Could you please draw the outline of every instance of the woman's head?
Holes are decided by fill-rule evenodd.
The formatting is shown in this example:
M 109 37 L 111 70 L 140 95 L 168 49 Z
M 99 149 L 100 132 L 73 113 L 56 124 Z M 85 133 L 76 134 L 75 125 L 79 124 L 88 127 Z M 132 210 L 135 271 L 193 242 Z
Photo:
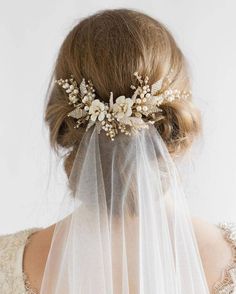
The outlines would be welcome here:
M 144 76 L 149 76 L 150 85 L 167 74 L 172 68 L 173 72 L 173 80 L 171 86 L 182 91 L 190 91 L 190 84 L 185 57 L 179 48 L 174 39 L 166 27 L 158 21 L 140 12 L 126 9 L 102 10 L 101 11 L 84 19 L 75 26 L 66 37 L 61 47 L 57 58 L 53 75 L 53 79 L 65 78 L 73 74 L 74 78 L 79 82 L 84 78 L 93 82 L 97 98 L 108 102 L 111 90 L 116 98 L 122 94 L 129 98 L 133 93 L 130 87 L 134 78 L 133 73 L 137 72 Z M 190 100 L 177 100 L 170 103 L 165 103 L 162 107 L 162 117 L 155 125 L 167 146 L 170 153 L 174 155 L 183 152 L 191 143 L 200 128 L 200 119 L 198 111 L 192 104 Z M 55 85 L 49 93 L 45 115 L 45 119 L 49 127 L 51 144 L 56 150 L 68 148 L 68 154 L 65 159 L 65 168 L 68 175 L 69 175 L 79 143 L 85 128 L 74 129 L 74 120 L 66 115 L 72 109 L 63 90 Z

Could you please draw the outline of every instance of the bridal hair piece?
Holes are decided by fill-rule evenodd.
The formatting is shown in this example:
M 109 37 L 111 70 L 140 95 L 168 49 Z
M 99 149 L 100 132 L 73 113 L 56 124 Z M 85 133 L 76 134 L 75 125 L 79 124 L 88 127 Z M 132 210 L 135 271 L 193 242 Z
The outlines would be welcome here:
M 160 113 L 162 112 L 161 105 L 167 102 L 171 102 L 177 99 L 187 99 L 191 95 L 191 91 L 187 92 L 176 89 L 172 89 L 168 87 L 171 82 L 170 74 L 164 78 L 162 78 L 150 86 L 148 83 L 150 77 L 146 76 L 144 79 L 136 71 L 134 74 L 140 84 L 136 87 L 135 85 L 130 85 L 131 89 L 135 90 L 131 98 L 122 95 L 116 98 L 114 103 L 113 92 L 110 93 L 109 103 L 106 103 L 97 99 L 93 84 L 89 79 L 87 83 L 83 77 L 81 84 L 79 86 L 72 74 L 69 79 L 61 79 L 54 81 L 63 88 L 68 95 L 68 104 L 73 104 L 74 109 L 67 115 L 76 119 L 78 119 L 74 128 L 78 128 L 82 125 L 87 125 L 86 131 L 95 123 L 99 130 L 103 129 L 112 141 L 117 134 L 119 130 L 126 135 L 130 135 L 143 128 L 148 128 L 149 124 L 155 124 L 160 118 Z M 162 91 L 163 83 L 167 84 L 166 90 Z

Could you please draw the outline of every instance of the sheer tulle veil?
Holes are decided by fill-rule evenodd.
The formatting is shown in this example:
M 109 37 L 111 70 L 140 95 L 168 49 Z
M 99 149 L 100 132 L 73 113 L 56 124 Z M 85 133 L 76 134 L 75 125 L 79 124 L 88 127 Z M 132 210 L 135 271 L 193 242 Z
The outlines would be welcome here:
M 178 294 L 203 294 L 208 293 L 207 285 L 184 194 L 175 165 L 160 135 L 153 125 L 130 136 L 120 134 L 112 141 L 102 132 L 98 132 L 96 124 L 84 133 L 75 157 L 68 183 L 68 189 L 70 195 L 66 194 L 61 206 L 57 224 L 54 231 L 52 242 L 46 264 L 40 294 L 47 294 Z

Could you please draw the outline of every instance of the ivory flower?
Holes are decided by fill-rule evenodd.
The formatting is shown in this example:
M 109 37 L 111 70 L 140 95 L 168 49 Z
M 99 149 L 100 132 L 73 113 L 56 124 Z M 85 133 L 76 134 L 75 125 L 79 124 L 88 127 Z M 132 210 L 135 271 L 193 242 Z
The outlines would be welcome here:
M 100 102 L 100 100 L 98 99 L 94 99 L 96 100 L 93 100 L 89 109 L 89 114 L 92 116 L 90 117 L 92 121 L 96 121 L 98 119 L 100 121 L 101 121 L 105 118 L 106 110 L 104 103 Z
M 115 115 L 118 121 L 122 119 L 122 118 L 126 118 L 132 115 L 132 108 L 133 102 L 131 98 L 127 98 L 124 96 L 120 96 L 116 99 L 116 103 L 113 106 L 113 112 Z

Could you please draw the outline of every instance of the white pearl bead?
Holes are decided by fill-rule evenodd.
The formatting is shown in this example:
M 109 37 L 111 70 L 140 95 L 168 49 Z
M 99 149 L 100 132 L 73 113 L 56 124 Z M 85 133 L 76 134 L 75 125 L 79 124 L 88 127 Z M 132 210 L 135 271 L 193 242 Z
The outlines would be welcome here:
M 67 89 L 69 86 L 68 82 L 67 84 L 66 82 L 62 87 L 65 89 Z
M 137 108 L 137 111 L 141 111 L 142 109 L 142 107 L 141 106 L 137 106 L 136 110 Z
M 148 107 L 147 106 L 143 106 L 143 111 L 147 111 L 148 109 Z

